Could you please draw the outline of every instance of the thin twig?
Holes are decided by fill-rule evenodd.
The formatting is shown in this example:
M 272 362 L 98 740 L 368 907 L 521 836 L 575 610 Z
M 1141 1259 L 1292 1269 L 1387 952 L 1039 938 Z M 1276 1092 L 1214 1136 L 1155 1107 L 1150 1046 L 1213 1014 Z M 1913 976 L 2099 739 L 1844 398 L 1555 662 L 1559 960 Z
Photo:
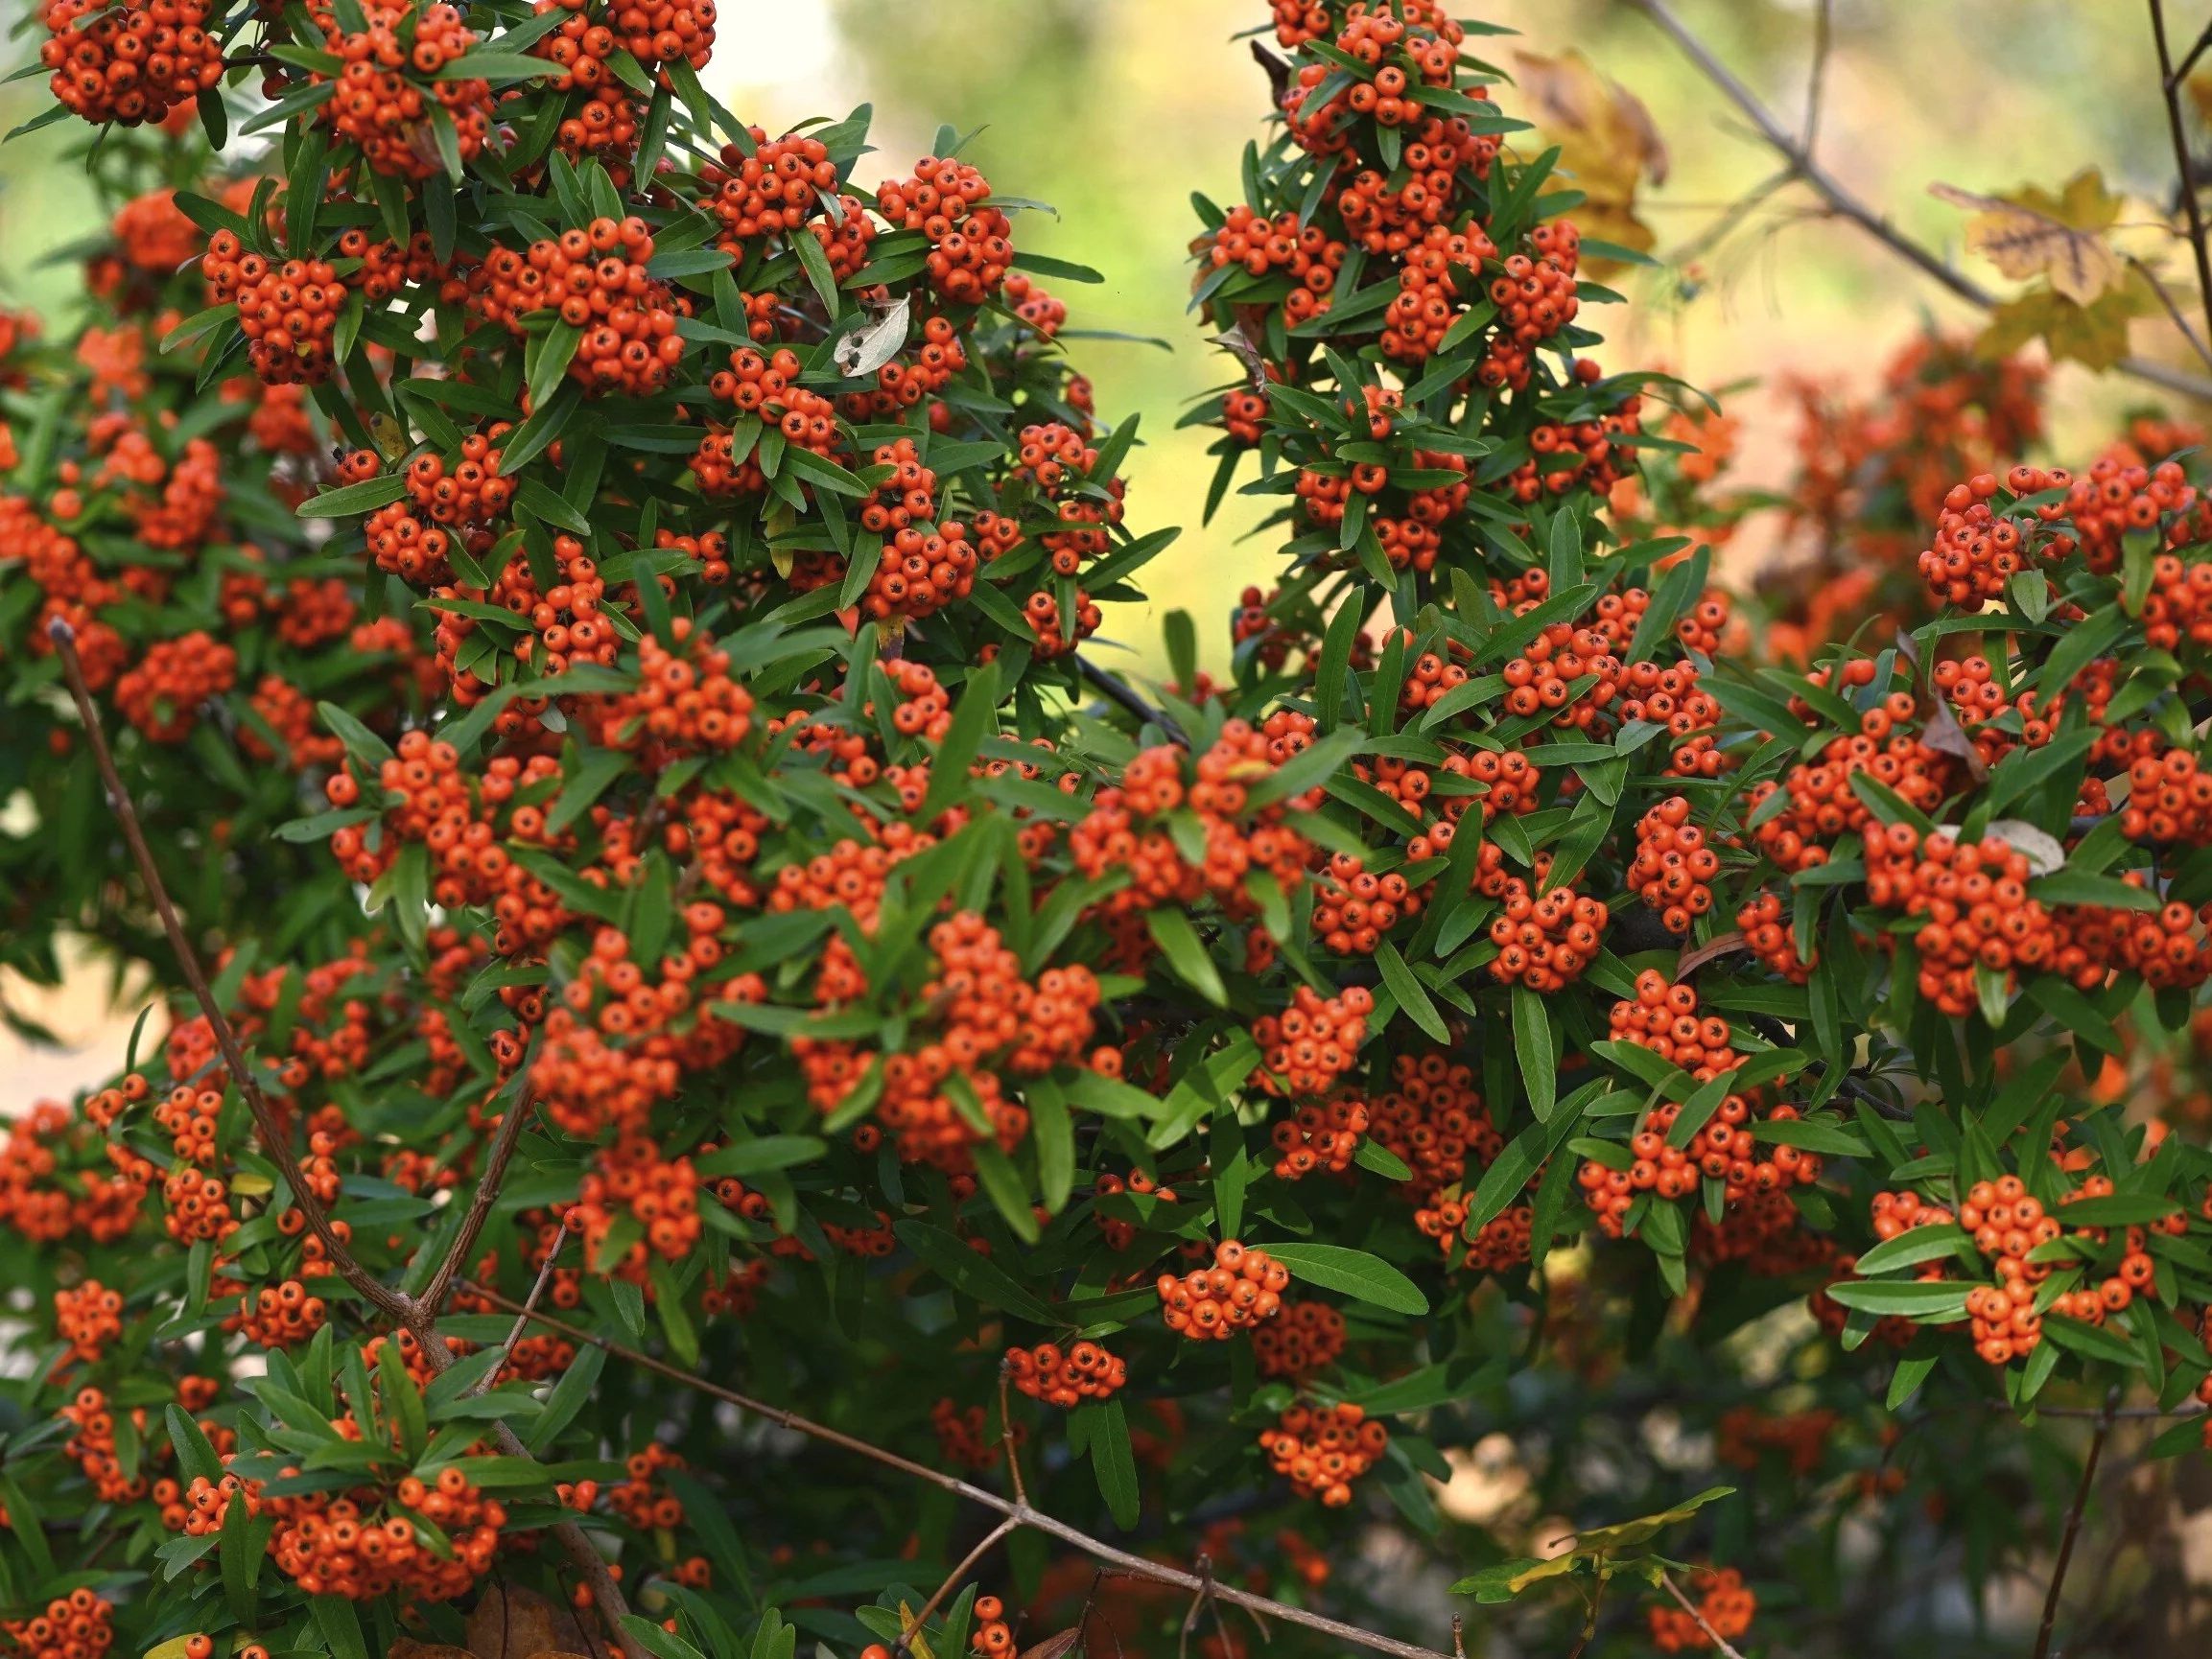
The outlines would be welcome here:
M 470 1255 L 502 1188 L 505 1176 L 531 1106 L 526 1088 L 505 1110 L 462 1226 L 415 1304 L 434 1320 L 460 1266 Z M 522 1063 L 526 1071 L 531 1061 L 527 1054 Z
M 1177 722 L 1163 712 L 1154 708 L 1121 679 L 1084 657 L 1077 655 L 1077 666 L 1082 677 L 1108 699 L 1142 722 L 1159 726 L 1176 745 L 1188 748 L 1188 740 Z
M 1850 222 L 1966 303 L 1986 312 L 1998 306 L 1997 296 L 1901 232 L 1843 186 L 1673 12 L 1666 0 L 1622 0 L 1623 4 L 1644 14 L 1666 35 L 1710 82 L 1751 121 L 1760 139 L 1785 160 L 1794 175 L 1819 196 L 1831 215 Z M 2212 401 L 2212 379 L 2131 355 L 2113 364 L 2118 372 L 2181 395 Z
M 2208 248 L 2206 229 L 2182 117 L 2179 88 L 2176 82 L 2163 12 L 2163 0 L 2149 0 L 2152 25 L 2158 57 L 2163 95 L 2189 235 L 2200 284 L 2200 302 L 2204 310 L 2208 324 L 2212 324 L 2212 248 Z
M 1724 1659 L 1743 1659 L 1743 1655 L 1714 1629 L 1702 1611 L 1683 1592 L 1668 1573 L 1660 1569 L 1661 1584 L 1681 1606 L 1687 1612 Z
M 2208 47 L 2212 47 L 2212 23 L 2208 23 L 2182 60 L 2167 77 L 2167 84 L 2177 86 L 2185 82 L 2189 74 Z
M 1026 1505 L 1027 1499 L 1009 1411 L 1009 1384 L 1012 1367 L 1002 1359 L 999 1378 L 999 1406 L 1002 1447 L 1010 1474 L 1016 1503 Z
M 463 1397 L 468 1397 L 487 1391 L 506 1366 L 533 1313 L 550 1283 L 560 1250 L 567 1240 L 569 1228 L 564 1225 L 550 1246 L 533 1285 L 502 1345 L 500 1362 L 486 1371 Z
M 2033 1659 L 2048 1659 L 2059 1605 L 2061 1592 L 2092 1486 L 2099 1459 L 2110 1430 L 2121 1391 L 2116 1385 L 2108 1394 L 2086 1456 L 2080 1483 L 2071 1504 L 2044 1604 Z
M 1812 59 L 1808 77 L 1807 104 L 1800 145 L 1809 153 L 1817 142 L 1826 69 L 1831 46 L 1832 27 L 1832 0 L 1819 0 L 1816 15 Z
M 452 1351 L 435 1330 L 432 1302 L 414 1300 L 391 1289 L 363 1268 L 332 1227 L 291 1145 L 212 991 L 151 854 L 133 803 L 119 775 L 84 677 L 72 627 L 57 617 L 48 627 L 117 819 L 188 984 L 202 1008 L 230 1075 L 234 1078 L 267 1151 L 275 1159 L 309 1227 L 323 1246 L 328 1263 L 366 1300 L 397 1320 L 415 1337 L 428 1362 L 440 1373 L 455 1364 Z M 575 1522 L 563 1522 L 550 1529 L 582 1572 L 626 1659 L 651 1659 L 645 1647 L 620 1624 L 628 1607 L 604 1560 Z M 506 1163 L 495 1144 L 494 1159 L 480 1182 L 476 1208 L 488 1212 Z M 458 1269 L 459 1253 L 475 1236 L 465 1226 L 433 1280 L 443 1289 Z M 494 1425 L 496 1437 L 506 1454 L 534 1460 L 515 1432 L 503 1422 Z M 519 1101 L 508 1111 L 517 1124 L 525 1109 Z
M 1212 1580 L 1211 1555 L 1202 1550 L 1195 1562 L 1202 1586 L 1194 1597 L 1180 1626 L 1178 1651 L 1178 1659 L 1188 1659 L 1188 1640 L 1201 1613 L 1210 1602 Z M 1223 1659 L 1234 1659 L 1225 1649 Z
M 978 1560 L 1021 1525 L 1017 1519 L 1008 1518 L 998 1525 L 955 1566 L 914 1616 L 891 1648 L 895 1659 L 905 1659 L 910 1639 L 922 1630 L 947 1594 L 965 1580 L 969 1572 Z
M 83 674 L 73 627 L 58 617 L 48 628 L 117 820 L 188 985 L 200 1004 L 226 1065 L 247 1107 L 261 1139 L 292 1190 L 293 1200 L 330 1261 L 346 1282 L 376 1307 L 404 1321 L 412 1313 L 411 1301 L 362 1268 L 334 1230 L 271 1104 L 262 1089 L 211 987 L 154 863 L 132 801 L 120 777 Z
M 2199 336 L 2157 275 L 2140 258 L 2130 255 L 2127 263 L 2144 277 L 2176 326 L 2200 360 L 2212 367 L 2212 353 Z
M 531 1315 L 532 1320 L 575 1341 L 597 1345 L 615 1357 L 753 1413 L 793 1432 L 846 1449 L 880 1464 L 899 1470 L 1070 1545 L 1131 1577 L 1196 1592 L 1204 1582 L 1197 1576 L 1118 1549 L 1055 1517 L 873 1444 L 694 1375 L 643 1352 L 623 1345 L 540 1311 Z M 1447 1659 L 1444 1654 L 1217 1582 L 1211 1593 L 1219 1600 L 1401 1659 Z M 464 1291 L 508 1312 L 521 1312 L 520 1305 L 491 1290 L 464 1279 L 458 1281 Z

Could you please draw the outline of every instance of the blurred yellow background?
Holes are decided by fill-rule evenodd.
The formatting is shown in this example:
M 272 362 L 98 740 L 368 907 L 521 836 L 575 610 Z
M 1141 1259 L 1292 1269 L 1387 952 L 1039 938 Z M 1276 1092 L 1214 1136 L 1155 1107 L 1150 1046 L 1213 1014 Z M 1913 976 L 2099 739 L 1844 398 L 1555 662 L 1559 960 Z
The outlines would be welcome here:
M 804 117 L 874 103 L 879 152 L 859 170 L 868 186 L 928 152 L 940 123 L 981 130 L 964 150 L 1003 192 L 1053 202 L 1060 217 L 1022 216 L 1021 244 L 1096 267 L 1103 286 L 1052 285 L 1071 309 L 1070 324 L 1163 338 L 1174 347 L 1072 341 L 1106 413 L 1140 412 L 1146 440 L 1131 463 L 1130 523 L 1186 526 L 1185 539 L 1145 572 L 1152 607 L 1110 617 L 1108 632 L 1141 672 L 1154 664 L 1159 611 L 1191 610 L 1210 664 L 1227 658 L 1226 613 L 1246 582 L 1267 583 L 1275 564 L 1265 542 L 1239 543 L 1259 516 L 1234 498 L 1210 530 L 1197 527 L 1212 466 L 1206 432 L 1173 430 L 1189 399 L 1234 372 L 1185 315 L 1191 191 L 1234 201 L 1239 153 L 1268 113 L 1267 82 L 1236 35 L 1268 22 L 1262 0 L 723 0 L 710 84 L 738 114 L 775 131 Z M 2112 0 L 1835 0 L 1819 151 L 1843 181 L 1927 245 L 1954 251 L 1963 216 L 1926 194 L 1934 180 L 1980 191 L 2059 182 L 2090 164 L 2140 203 L 2164 199 L 2173 174 L 2145 9 Z M 1633 305 L 1587 310 L 1583 319 L 1608 333 L 1607 365 L 1661 364 L 1708 388 L 1747 385 L 1727 399 L 1743 423 L 1739 481 L 1775 482 L 1788 469 L 1793 431 L 1755 383 L 1783 371 L 1833 375 L 1857 390 L 1871 386 L 1889 352 L 1926 320 L 1964 327 L 1971 311 L 1797 191 L 1777 199 L 1801 210 L 1767 218 L 1694 269 L 1648 271 L 1624 282 Z M 1692 243 L 1735 199 L 1775 171 L 1773 157 L 1653 24 L 1620 0 L 1466 0 L 1456 10 L 1521 32 L 1470 47 L 1509 67 L 1516 49 L 1553 55 L 1576 47 L 1646 104 L 1672 157 L 1667 181 L 1642 199 L 1661 254 Z M 59 322 L 77 273 L 48 254 L 91 227 L 90 204 L 53 128 L 0 149 L 0 301 L 33 305 Z M 1788 125 L 1801 122 L 1820 0 L 1677 0 L 1679 13 Z M 0 1110 L 92 1081 L 119 1062 L 129 1018 L 108 1016 L 95 982 L 39 1012 L 76 1052 L 34 1053 L 0 1033 Z M 2126 407 L 2158 400 L 2137 385 L 2067 367 L 2052 383 L 2054 451 L 2071 459 Z M 11 127 L 44 105 L 36 80 L 0 88 L 0 125 Z M 2175 358 L 2170 329 L 2138 321 L 2136 351 Z M 1993 270 L 1969 256 L 1964 268 L 2001 291 Z M 0 17 L 12 22 L 28 0 L 0 0 Z M 2184 42 L 2201 20 L 2176 16 Z

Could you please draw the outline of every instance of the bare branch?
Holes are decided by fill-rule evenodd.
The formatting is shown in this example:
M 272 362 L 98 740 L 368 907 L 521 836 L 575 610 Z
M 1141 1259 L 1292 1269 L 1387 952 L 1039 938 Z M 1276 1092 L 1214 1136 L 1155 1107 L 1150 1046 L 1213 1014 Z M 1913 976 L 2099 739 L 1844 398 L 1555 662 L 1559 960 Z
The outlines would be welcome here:
M 502 1188 L 506 1172 L 530 1110 L 526 1087 L 504 1111 L 484 1168 L 481 1174 L 462 1227 L 415 1304 L 430 1319 L 435 1319 L 459 1269 L 471 1253 Z M 526 1073 L 531 1059 L 526 1055 L 521 1066 Z
M 1121 679 L 1079 654 L 1076 664 L 1083 678 L 1111 701 L 1142 722 L 1159 726 L 1178 746 L 1188 747 L 1188 740 L 1177 722 L 1163 712 L 1154 708 Z
M 999 1407 L 1002 1446 L 1010 1475 L 1014 1495 L 1017 1503 L 1025 1505 L 1027 1501 L 1017 1443 L 1010 1419 L 1009 1397 L 1010 1366 L 1002 1359 L 999 1376 Z
M 1760 139 L 1785 161 L 1792 175 L 1816 193 L 1832 216 L 1850 222 L 1961 299 L 1980 310 L 1993 310 L 1999 302 L 1996 295 L 1903 233 L 1844 187 L 1677 15 L 1665 0 L 1622 0 L 1623 4 L 1643 13 L 1676 44 L 1708 81 L 1751 122 Z M 2212 379 L 2130 355 L 2113 365 L 2119 372 L 2184 396 L 2212 401 Z
M 1743 1659 L 1743 1655 L 1713 1628 L 1699 1606 L 1688 1598 L 1668 1573 L 1660 1569 L 1661 1584 L 1681 1606 L 1687 1612 L 1724 1659 Z
M 999 1524 L 955 1566 L 914 1616 L 891 1649 L 894 1659 L 906 1659 L 911 1638 L 922 1630 L 928 1621 L 949 1593 L 965 1579 L 971 1570 L 986 1554 L 1021 1526 L 1020 1520 L 1010 1517 Z
M 570 1231 L 565 1224 L 549 1248 L 536 1278 L 502 1346 L 500 1363 L 485 1372 L 467 1393 L 471 1396 L 489 1390 L 505 1368 L 551 1280 L 557 1258 Z
M 2107 1395 L 2086 1455 L 2080 1483 L 2068 1510 L 2061 1541 L 2044 1603 L 2033 1659 L 2048 1659 L 2062 1591 L 2103 1447 L 2107 1439 L 2120 1396 L 2120 1387 L 2114 1386 Z
M 2168 41 L 2162 0 L 2149 0 L 2151 18 L 2159 63 L 2164 102 L 2177 173 L 2181 198 L 2200 285 L 2200 300 L 2208 321 L 2212 323 L 2212 248 L 2208 248 L 2206 227 L 2182 117 L 2180 98 Z
M 1812 60 L 1809 72 L 1806 109 L 1800 147 L 1809 153 L 1817 142 L 1827 64 L 1831 47 L 1833 0 L 1819 0 L 1816 15 Z
M 336 1271 L 372 1305 L 402 1321 L 412 1319 L 412 1302 L 364 1269 L 338 1236 L 305 1175 L 293 1145 L 251 1067 L 211 987 L 154 863 L 132 801 L 120 777 L 83 674 L 73 627 L 58 617 L 48 627 L 117 820 L 185 978 L 207 1019 L 225 1064 L 248 1109 L 265 1148 L 277 1164 L 307 1225 Z
M 2140 259 L 2130 256 L 2127 263 L 2145 278 L 2176 326 L 2201 361 L 2212 367 L 2212 353 L 2199 336 L 2156 274 Z
M 894 1468 L 1064 1542 L 1128 1576 L 1196 1593 L 1207 1586 L 1200 1577 L 1116 1548 L 1057 1518 L 865 1441 L 696 1376 L 644 1352 L 632 1349 L 540 1311 L 529 1318 L 576 1342 L 591 1344 L 626 1362 L 751 1412 L 794 1432 L 853 1452 L 885 1467 Z M 1264 1614 L 1400 1659 L 1448 1659 L 1435 1651 L 1214 1581 L 1212 1596 L 1256 1614 Z M 523 1312 L 522 1306 L 484 1287 L 463 1280 L 458 1281 L 467 1292 L 509 1312 Z

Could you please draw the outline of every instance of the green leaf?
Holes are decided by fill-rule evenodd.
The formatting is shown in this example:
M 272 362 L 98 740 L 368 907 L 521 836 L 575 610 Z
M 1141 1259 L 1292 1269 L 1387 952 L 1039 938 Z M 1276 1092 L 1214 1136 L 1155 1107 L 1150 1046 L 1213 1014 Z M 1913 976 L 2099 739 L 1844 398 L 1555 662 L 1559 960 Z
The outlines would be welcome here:
M 1163 951 L 1178 978 L 1217 1006 L 1227 1006 L 1227 989 L 1214 963 L 1187 912 L 1179 909 L 1158 908 L 1145 913 L 1148 932 Z
M 1449 1042 L 1449 1030 L 1428 994 L 1392 942 L 1385 938 L 1377 944 L 1375 955 L 1383 982 L 1400 1007 L 1423 1031 L 1441 1043 Z
M 1944 1257 L 1965 1255 L 1971 1242 L 1966 1232 L 1955 1224 L 1915 1227 L 1873 1247 L 1859 1257 L 1854 1271 L 1866 1277 Z
M 1081 283 L 1099 284 L 1105 281 L 1104 276 L 1091 267 L 1025 250 L 1018 250 L 1012 262 L 1015 269 Z
M 1548 1121 L 1557 1098 L 1557 1070 L 1548 1013 L 1541 994 L 1525 985 L 1515 984 L 1512 993 L 1513 1044 L 1532 1109 L 1539 1121 Z
M 970 771 L 985 736 L 996 733 L 999 697 L 999 678 L 997 663 L 986 664 L 969 678 L 943 740 L 931 762 L 930 785 L 916 819 L 919 823 L 930 822 L 971 790 Z
M 195 1421 L 174 1403 L 166 1408 L 166 1418 L 171 1443 L 176 1454 L 179 1469 L 186 1484 L 196 1479 L 205 1479 L 211 1484 L 219 1483 L 223 1473 L 223 1466 L 210 1442 Z
M 1293 1242 L 1260 1247 L 1297 1278 L 1396 1312 L 1416 1316 L 1426 1314 L 1429 1306 L 1418 1287 L 1396 1267 L 1367 1252 L 1340 1246 Z
M 1884 1316 L 1894 1315 L 1911 1319 L 1941 1322 L 1963 1317 L 1969 1287 L 1962 1284 L 1929 1284 L 1899 1282 L 1860 1283 L 1843 1282 L 1829 1286 L 1827 1294 L 1842 1306 Z
M 1008 1227 L 1025 1244 L 1036 1245 L 1042 1235 L 1019 1172 L 996 1141 L 986 1139 L 975 1146 L 972 1153 L 980 1185 Z
M 908 1219 L 897 1222 L 895 1230 L 903 1243 L 955 1288 L 977 1300 L 1042 1325 L 1064 1325 L 1065 1319 L 992 1261 L 977 1254 L 951 1233 L 923 1221 Z
M 2044 1337 L 2085 1358 L 2118 1365 L 2132 1369 L 2140 1367 L 2142 1356 L 2132 1345 L 2100 1326 L 2054 1313 L 2045 1313 L 2040 1329 Z
M 334 1659 L 370 1659 L 353 1602 L 336 1594 L 321 1594 L 311 1598 L 310 1607 L 313 1620 Z
M 1087 1441 L 1099 1489 L 1116 1523 L 1125 1530 L 1135 1527 L 1141 1515 L 1141 1493 L 1132 1445 L 1121 1398 L 1116 1397 L 1080 1408 L 1087 1418 Z
M 403 475 L 390 475 L 368 479 L 317 495 L 304 502 L 295 511 L 298 518 L 339 518 L 367 513 L 404 499 L 409 494 L 407 479 Z

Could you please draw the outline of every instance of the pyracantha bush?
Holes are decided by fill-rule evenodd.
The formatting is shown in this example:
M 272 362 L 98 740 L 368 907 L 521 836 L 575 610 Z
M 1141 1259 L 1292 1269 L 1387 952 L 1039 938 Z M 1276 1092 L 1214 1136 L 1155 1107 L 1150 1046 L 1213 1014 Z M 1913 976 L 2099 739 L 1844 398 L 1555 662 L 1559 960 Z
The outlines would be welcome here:
M 865 112 L 770 138 L 704 93 L 709 4 L 332 5 L 46 8 L 57 113 L 114 122 L 88 160 L 114 211 L 71 332 L 0 319 L 0 652 L 7 965 L 52 981 L 70 936 L 153 967 L 172 1019 L 106 1087 L 18 1120 L 0 1155 L 11 1322 L 0 1601 L 26 1653 L 514 1652 L 519 1619 L 552 1649 L 788 1659 L 801 1629 L 831 1649 L 1008 1652 L 1024 1618 L 1090 1625 L 1091 1557 L 1026 1528 L 982 1567 L 1016 1599 L 927 1591 L 979 1535 L 951 1476 L 1024 1497 L 1085 1532 L 1144 1532 L 1154 1580 L 1275 1598 L 1284 1643 L 1315 1644 L 1313 1604 L 1433 1644 L 1405 1595 L 1335 1568 L 1391 1512 L 1486 1605 L 1560 1576 L 1668 1575 L 1635 1548 L 1673 1526 L 1701 1559 L 1624 1639 L 1694 1647 L 1806 1640 L 1838 1618 L 1841 1518 L 1981 1577 L 2027 1554 L 2026 1496 L 2065 1444 L 2018 1417 L 2123 1389 L 2167 1410 L 2207 1393 L 2212 1158 L 2118 1097 L 2130 1064 L 2175 1097 L 2209 1027 L 2212 787 L 2198 771 L 2212 522 L 2166 428 L 2072 477 L 2018 455 L 2037 428 L 2032 376 L 1910 361 L 1901 379 L 1987 378 L 1830 456 L 1803 510 L 1903 525 L 1867 592 L 1771 617 L 1763 667 L 1699 540 L 1727 428 L 1694 393 L 1599 358 L 1600 258 L 1461 25 L 1428 0 L 1273 6 L 1273 128 L 1226 208 L 1200 198 L 1193 299 L 1239 370 L 1190 420 L 1219 429 L 1217 486 L 1272 499 L 1282 549 L 1235 615 L 1230 672 L 1202 675 L 1188 619 L 1169 619 L 1170 685 L 1133 690 L 1086 645 L 1175 534 L 1128 520 L 1133 427 L 1096 410 L 1037 222 L 942 140 L 910 166 L 870 153 Z M 182 921 L 173 940 L 105 802 L 80 685 Z M 1467 1496 L 1480 1429 L 1513 1433 L 1527 1505 Z M 845 1443 L 767 1433 L 741 1398 L 828 1424 Z M 856 1444 L 938 1471 L 908 1497 Z M 1156 1635 L 1184 1614 L 1138 1597 L 1122 1611 Z

